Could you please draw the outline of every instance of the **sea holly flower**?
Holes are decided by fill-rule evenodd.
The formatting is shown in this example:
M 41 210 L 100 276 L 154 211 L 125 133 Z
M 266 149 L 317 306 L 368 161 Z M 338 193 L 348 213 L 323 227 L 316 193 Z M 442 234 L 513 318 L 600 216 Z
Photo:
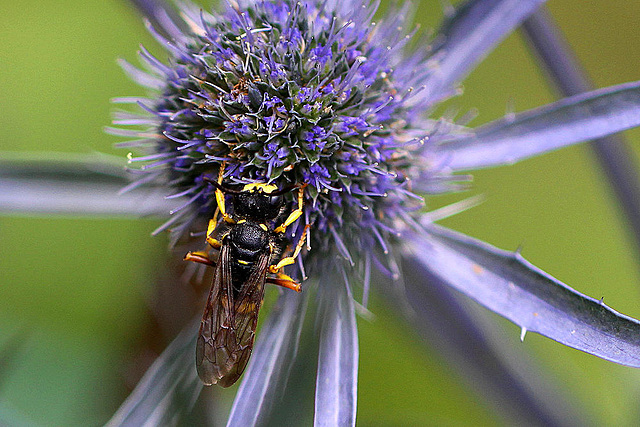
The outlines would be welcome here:
M 350 424 L 354 422 L 358 354 L 353 287 L 362 282 L 367 294 L 372 267 L 396 281 L 400 279 L 399 261 L 412 273 L 404 278 L 415 282 L 430 277 L 462 292 L 521 326 L 523 338 L 528 329 L 607 359 L 632 366 L 640 366 L 638 323 L 576 292 L 525 262 L 518 253 L 512 255 L 433 224 L 431 216 L 418 213 L 424 207 L 422 194 L 456 191 L 468 177 L 454 172 L 509 163 L 556 148 L 640 124 L 640 115 L 626 103 L 638 99 L 637 82 L 562 100 L 555 104 L 486 125 L 474 131 L 443 118 L 427 116 L 438 102 L 455 93 L 455 84 L 478 58 L 485 49 L 542 2 L 509 3 L 505 2 L 469 3 L 446 30 L 444 42 L 435 49 L 409 49 L 405 29 L 406 10 L 396 11 L 377 24 L 371 21 L 376 6 L 358 2 L 327 3 L 269 0 L 228 4 L 222 14 L 210 14 L 188 4 L 181 6 L 186 30 L 168 24 L 148 28 L 171 55 L 168 65 L 141 50 L 145 71 L 124 65 L 133 78 L 156 93 L 152 98 L 119 101 L 138 104 L 144 112 L 134 124 L 147 120 L 148 129 L 141 131 L 140 146 L 153 145 L 149 152 L 130 160 L 144 164 L 140 186 L 152 179 L 167 182 L 171 194 L 186 195 L 186 200 L 157 232 L 170 228 L 176 241 L 193 231 L 199 219 L 211 217 L 216 208 L 215 188 L 209 184 L 225 164 L 223 180 L 231 184 L 270 183 L 279 187 L 306 184 L 303 218 L 286 233 L 293 242 L 308 224 L 310 248 L 299 259 L 297 277 L 323 275 L 318 284 L 322 319 L 316 393 L 316 424 Z M 230 418 L 231 425 L 255 422 L 268 404 L 250 411 L 248 402 L 263 401 L 287 375 L 281 364 L 294 354 L 306 298 L 285 293 L 271 320 L 263 329 Z M 471 25 L 498 17 L 506 18 L 505 24 L 475 30 Z M 481 41 L 466 38 L 475 32 L 487 31 Z M 116 419 L 130 416 L 125 405 Z M 177 342 L 190 342 L 191 330 Z M 294 193 L 286 197 L 294 204 Z
M 638 125 L 636 83 L 580 96 L 472 130 L 442 118 L 427 116 L 436 104 L 455 92 L 455 84 L 495 42 L 541 2 L 475 1 L 462 8 L 430 50 L 405 49 L 404 30 L 397 30 L 405 13 L 392 14 L 374 26 L 368 25 L 375 8 L 366 4 L 273 1 L 230 5 L 225 13 L 216 16 L 183 5 L 184 31 L 163 17 L 153 30 L 169 34 L 167 40 L 156 34 L 172 56 L 166 65 L 142 51 L 150 72 L 140 72 L 125 64 L 137 81 L 158 92 L 152 98 L 132 100 L 150 115 L 118 117 L 119 125 L 143 123 L 150 127 L 136 135 L 147 140 L 127 144 L 154 147 L 147 153 L 131 156 L 132 164 L 143 165 L 141 179 L 129 188 L 142 189 L 149 182 L 160 181 L 172 205 L 170 220 L 157 232 L 170 228 L 176 241 L 192 232 L 198 219 L 211 217 L 216 201 L 207 179 L 214 178 L 222 163 L 227 165 L 225 178 L 229 183 L 268 182 L 284 187 L 292 183 L 307 183 L 305 213 L 298 226 L 290 228 L 289 237 L 299 236 L 302 225 L 311 224 L 311 249 L 300 258 L 311 287 L 315 277 L 322 275 L 317 287 L 321 317 L 316 403 L 316 423 L 354 423 L 358 349 L 353 291 L 361 282 L 368 291 L 369 277 L 379 271 L 388 278 L 400 278 L 400 262 L 407 291 L 421 296 L 427 284 L 452 286 L 522 326 L 523 330 L 538 331 L 559 341 L 622 363 L 636 366 L 637 323 L 572 290 L 523 261 L 519 255 L 504 252 L 432 224 L 438 213 L 420 214 L 422 195 L 451 191 L 464 187 L 467 177 L 454 172 L 509 163 L 559 147 Z M 288 371 L 284 364 L 294 356 L 309 292 L 302 296 L 285 292 L 263 327 L 229 422 L 243 425 L 259 418 L 268 407 L 275 387 L 283 386 Z M 130 402 L 118 415 L 129 421 L 142 413 L 162 414 L 166 405 L 145 406 L 147 399 L 163 400 L 172 389 L 191 397 L 199 391 L 192 364 L 192 327 L 179 337 L 149 373 Z M 329 257 L 337 252 L 339 261 Z
M 306 183 L 304 216 L 287 234 L 292 241 L 310 224 L 309 249 L 299 259 L 297 277 L 323 275 L 318 285 L 322 316 L 316 392 L 316 424 L 350 424 L 354 422 L 358 355 L 353 296 L 353 284 L 363 282 L 367 294 L 372 267 L 399 281 L 398 259 L 417 277 L 404 276 L 414 282 L 430 276 L 462 292 L 521 326 L 523 338 L 528 329 L 618 363 L 639 366 L 637 322 L 611 311 L 600 302 L 586 298 L 525 262 L 522 258 L 434 225 L 429 216 L 422 215 L 423 193 L 455 192 L 468 177 L 453 172 L 508 163 L 588 138 L 637 125 L 640 119 L 618 100 L 637 97 L 637 83 L 567 99 L 544 108 L 488 124 L 474 132 L 447 119 L 427 116 L 437 103 L 455 92 L 454 84 L 481 53 L 466 38 L 480 11 L 518 21 L 540 2 L 530 2 L 506 13 L 510 2 L 493 2 L 493 6 L 471 3 L 451 26 L 440 50 L 408 49 L 403 11 L 392 13 L 379 23 L 372 22 L 375 6 L 360 2 L 326 3 L 270 0 L 227 4 L 226 11 L 216 16 L 185 4 L 182 9 L 187 30 L 168 25 L 149 29 L 172 56 L 166 65 L 143 50 L 140 54 L 147 71 L 124 65 L 134 79 L 157 92 L 157 97 L 130 101 L 141 106 L 150 126 L 140 134 L 156 133 L 150 153 L 130 160 L 144 162 L 146 173 L 138 182 L 144 184 L 151 177 L 169 182 L 173 193 L 188 195 L 188 200 L 158 232 L 170 227 L 176 241 L 193 229 L 192 223 L 215 212 L 215 189 L 210 184 L 224 163 L 226 183 L 270 182 L 280 188 Z M 290 356 L 300 328 L 282 317 L 265 326 L 231 414 L 230 424 L 255 422 L 262 408 L 251 411 L 246 405 L 269 395 L 274 380 L 286 377 L 280 364 Z M 290 311 L 292 319 L 301 320 L 305 298 L 285 295 L 277 312 Z M 479 46 L 486 47 L 510 26 L 494 25 Z M 289 336 L 286 347 L 272 340 Z M 339 261 L 326 255 L 339 253 Z M 626 118 L 620 121 L 618 106 Z M 584 311 L 600 313 L 594 318 Z M 148 146 L 147 136 L 139 144 Z M 157 31 L 169 34 L 168 40 Z

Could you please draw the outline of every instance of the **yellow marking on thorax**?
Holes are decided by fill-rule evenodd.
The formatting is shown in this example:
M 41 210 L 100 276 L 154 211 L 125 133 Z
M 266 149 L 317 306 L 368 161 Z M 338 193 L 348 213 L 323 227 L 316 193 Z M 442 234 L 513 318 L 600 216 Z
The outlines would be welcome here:
M 268 229 L 266 225 L 261 223 L 261 224 L 258 225 L 265 231 L 268 231 Z
M 269 194 L 277 190 L 277 186 L 271 184 L 257 183 L 251 183 L 244 186 L 242 191 L 248 191 L 261 189 L 264 193 Z

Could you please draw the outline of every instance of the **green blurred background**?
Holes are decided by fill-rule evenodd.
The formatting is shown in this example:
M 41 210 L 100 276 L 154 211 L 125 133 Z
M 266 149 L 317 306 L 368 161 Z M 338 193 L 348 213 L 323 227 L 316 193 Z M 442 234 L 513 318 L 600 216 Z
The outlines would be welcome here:
M 10 363 L 0 368 L 0 413 L 12 413 L 29 425 L 99 425 L 105 422 L 128 393 L 126 381 L 139 358 L 139 343 L 151 328 L 147 305 L 154 297 L 154 285 L 167 261 L 165 236 L 149 237 L 159 221 L 151 219 L 69 218 L 2 216 L 0 222 L 0 347 L 11 348 L 10 339 L 19 341 Z M 116 58 L 123 57 L 135 63 L 138 44 L 145 44 L 162 59 L 166 57 L 144 29 L 138 14 L 123 0 L 0 0 L 0 130 L 0 157 L 5 152 L 109 153 L 124 156 L 126 151 L 111 148 L 116 139 L 101 130 L 110 123 L 111 97 L 144 94 L 116 65 Z M 579 291 L 600 299 L 625 314 L 640 318 L 639 258 L 611 193 L 586 145 L 564 150 L 512 166 L 475 173 L 475 190 L 466 194 L 428 199 L 429 206 L 437 207 L 475 193 L 488 196 L 484 204 L 442 223 L 505 249 L 514 249 L 524 243 L 523 256 Z M 462 380 L 376 297 L 369 308 L 377 315 L 374 321 L 359 319 L 360 357 L 358 425 L 461 425 L 502 422 L 480 396 L 468 391 Z M 503 341 L 522 346 L 561 383 L 580 409 L 598 425 L 639 425 L 640 371 L 605 362 L 531 333 L 520 345 L 518 328 L 501 320 L 504 327 Z M 589 2 L 578 0 L 551 0 L 548 6 L 599 88 L 640 78 L 640 3 L 624 0 Z M 478 107 L 480 114 L 472 126 L 503 116 L 511 104 L 519 112 L 554 100 L 518 33 L 501 44 L 465 82 L 465 95 L 447 103 L 464 111 Z M 441 18 L 440 1 L 423 0 L 417 9 L 424 27 L 434 27 Z M 627 133 L 635 149 L 640 148 L 640 132 Z M 232 399 L 233 391 L 216 394 L 224 399 Z

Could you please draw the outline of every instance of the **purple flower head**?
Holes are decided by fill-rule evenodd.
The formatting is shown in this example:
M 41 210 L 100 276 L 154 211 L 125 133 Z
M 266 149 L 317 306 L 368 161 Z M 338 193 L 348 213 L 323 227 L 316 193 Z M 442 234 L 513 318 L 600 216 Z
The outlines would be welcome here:
M 273 0 L 241 5 L 239 9 L 230 8 L 220 19 L 204 12 L 191 16 L 193 32 L 183 34 L 170 51 L 173 56 L 170 66 L 158 65 L 151 70 L 158 78 L 165 81 L 155 105 L 149 109 L 160 117 L 155 131 L 166 136 L 156 141 L 158 151 L 164 153 L 161 165 L 169 165 L 168 169 L 145 168 L 151 173 L 168 174 L 179 192 L 189 190 L 203 195 L 182 212 L 181 226 L 171 228 L 179 233 L 190 230 L 188 223 L 202 213 L 215 209 L 213 189 L 200 177 L 214 175 L 224 161 L 234 174 L 227 177 L 238 182 L 266 181 L 281 187 L 306 183 L 304 223 L 313 224 L 314 233 L 310 234 L 310 246 L 327 249 L 338 244 L 345 257 L 379 248 L 380 236 L 386 241 L 403 227 L 403 215 L 421 205 L 395 177 L 416 178 L 426 175 L 429 151 L 419 144 L 405 144 L 409 140 L 438 132 L 420 116 L 427 99 L 413 87 L 419 87 L 425 76 L 403 70 L 404 37 L 398 17 L 370 26 L 370 17 L 375 9 L 366 3 L 344 7 L 311 1 Z M 415 69 L 426 66 L 427 55 L 414 56 Z M 364 212 L 385 218 L 379 223 L 362 220 Z M 310 261 L 314 256 L 314 250 L 304 256 Z M 340 218 L 340 222 L 330 223 L 329 218 Z M 287 194 L 288 201 L 293 202 L 294 194 Z

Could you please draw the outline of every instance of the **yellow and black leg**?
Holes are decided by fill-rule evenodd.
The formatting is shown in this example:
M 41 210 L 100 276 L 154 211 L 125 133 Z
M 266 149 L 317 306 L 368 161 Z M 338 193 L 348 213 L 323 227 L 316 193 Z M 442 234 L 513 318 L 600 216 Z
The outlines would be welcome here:
M 303 212 L 304 200 L 304 190 L 307 185 L 306 183 L 299 188 L 298 195 L 298 206 L 296 210 L 292 211 L 285 221 L 273 231 L 277 233 L 283 233 L 289 225 L 293 223 L 301 216 Z
M 215 249 L 219 249 L 222 245 L 221 241 L 218 240 L 213 237 L 213 234 L 216 228 L 217 224 L 217 220 L 215 216 L 214 217 L 214 218 L 210 220 L 208 225 L 206 241 L 211 247 Z
M 216 186 L 216 201 L 220 212 L 222 216 L 224 221 L 228 223 L 234 224 L 235 222 L 226 211 L 225 198 L 224 194 L 221 189 L 226 163 L 224 161 L 219 168 L 218 181 L 219 186 Z
M 209 255 L 207 251 L 197 251 L 193 252 L 188 252 L 182 260 L 196 262 L 207 265 L 211 266 L 215 266 L 215 262 L 209 258 Z M 222 242 L 214 238 L 212 234 L 215 229 L 216 222 L 215 219 L 210 220 L 207 232 L 206 242 L 214 249 L 220 249 L 222 246 Z
M 210 183 L 216 187 L 215 195 L 218 209 L 214 215 L 215 220 L 219 211 L 225 221 L 229 223 L 234 224 L 235 222 L 227 212 L 226 213 L 225 197 L 222 184 L 226 162 L 222 162 L 219 169 L 218 178 L 216 182 L 208 177 L 203 178 L 205 181 Z
M 285 266 L 293 264 L 295 261 L 305 243 L 306 235 L 310 226 L 308 223 L 304 229 L 302 236 L 298 242 L 292 255 L 284 258 L 275 265 L 269 266 L 269 272 L 276 275 L 276 278 L 268 278 L 267 281 L 280 286 L 300 292 L 302 286 L 289 276 L 280 271 Z

